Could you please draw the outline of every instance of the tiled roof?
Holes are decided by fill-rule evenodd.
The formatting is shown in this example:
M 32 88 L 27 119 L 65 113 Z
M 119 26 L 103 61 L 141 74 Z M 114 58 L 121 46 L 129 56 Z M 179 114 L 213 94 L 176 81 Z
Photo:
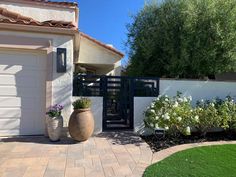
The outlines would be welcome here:
M 50 27 L 59 28 L 76 29 L 76 27 L 72 22 L 58 21 L 51 20 L 49 21 L 40 22 L 29 17 L 24 16 L 20 14 L 10 11 L 4 8 L 0 7 L 0 15 L 4 17 L 2 19 L 0 16 L 0 23 L 6 23 L 15 24 L 26 25 L 39 26 Z
M 56 5 L 67 6 L 76 7 L 79 5 L 75 2 L 71 2 L 65 1 L 61 2 L 57 1 L 43 0 L 20 0 L 22 1 L 31 2 L 44 3 L 49 4 Z
M 124 57 L 124 54 L 116 49 L 110 46 L 99 41 L 84 33 L 80 32 L 81 36 L 82 36 L 86 38 L 91 41 L 92 41 L 97 44 L 115 53 L 121 56 L 122 57 Z

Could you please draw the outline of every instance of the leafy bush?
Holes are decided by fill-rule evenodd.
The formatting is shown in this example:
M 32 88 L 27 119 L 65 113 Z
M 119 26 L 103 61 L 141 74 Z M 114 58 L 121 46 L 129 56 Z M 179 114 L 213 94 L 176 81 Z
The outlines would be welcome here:
M 74 110 L 79 109 L 86 109 L 91 107 L 91 100 L 87 98 L 83 98 L 79 99 L 73 102 L 73 104 Z
M 222 124 L 221 127 L 226 129 L 227 127 L 229 130 L 236 131 L 236 105 L 233 99 L 229 96 L 223 101 L 221 100 L 218 110 L 219 110 L 219 114 L 222 120 Z
M 155 100 L 151 103 L 151 105 L 147 110 L 145 113 L 145 119 L 144 121 L 146 126 L 154 129 L 163 128 L 171 135 L 177 136 L 178 134 L 191 135 L 190 128 L 193 122 L 191 115 L 192 110 L 190 102 L 191 102 L 191 97 L 183 97 L 182 98 L 181 93 L 178 92 L 176 96 L 171 98 L 166 95 L 164 96 L 160 96 Z
M 216 101 L 214 100 L 211 101 L 207 100 L 206 101 L 202 100 L 197 102 L 197 105 L 193 112 L 194 117 L 196 117 L 199 119 L 194 125 L 201 134 L 204 135 L 211 129 L 215 127 L 220 127 L 221 125 L 221 118 L 219 115 L 219 113 L 216 105 Z

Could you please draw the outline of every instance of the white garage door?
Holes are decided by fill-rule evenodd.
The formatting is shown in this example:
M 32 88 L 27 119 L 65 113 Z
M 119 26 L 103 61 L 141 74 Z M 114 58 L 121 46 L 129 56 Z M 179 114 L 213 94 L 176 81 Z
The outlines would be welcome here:
M 46 65 L 46 54 L 29 51 L 25 51 L 7 50 L 0 49 L 0 136 L 11 135 L 36 135 L 44 133 L 45 103 Z

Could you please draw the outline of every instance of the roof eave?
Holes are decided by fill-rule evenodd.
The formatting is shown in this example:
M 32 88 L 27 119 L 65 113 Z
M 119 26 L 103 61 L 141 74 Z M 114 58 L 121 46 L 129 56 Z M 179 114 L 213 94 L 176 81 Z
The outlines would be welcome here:
M 38 26 L 28 25 L 14 24 L 0 23 L 0 29 L 3 30 L 21 31 L 33 32 L 42 33 L 56 34 L 67 35 L 75 35 L 76 31 L 77 32 L 79 31 L 76 29 L 59 28 L 54 27 L 50 27 Z
M 80 32 L 80 34 L 83 38 L 84 37 L 89 40 L 106 49 L 117 55 L 119 55 L 119 57 L 123 58 L 125 55 L 123 53 L 112 47 L 108 46 L 105 44 L 97 40 L 86 34 L 82 32 Z

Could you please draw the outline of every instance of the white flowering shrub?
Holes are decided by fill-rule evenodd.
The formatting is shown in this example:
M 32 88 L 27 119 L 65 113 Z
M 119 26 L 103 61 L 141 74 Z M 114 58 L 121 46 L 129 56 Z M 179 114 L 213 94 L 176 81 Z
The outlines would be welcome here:
M 179 91 L 175 97 L 168 97 L 167 95 L 161 96 L 160 96 L 155 100 L 150 105 L 145 112 L 145 118 L 144 122 L 147 128 L 148 127 L 154 129 L 165 129 L 167 133 L 171 135 L 176 136 L 180 134 L 189 135 L 191 134 L 191 130 L 190 128 L 193 124 L 194 121 L 192 115 L 191 117 L 192 112 L 191 103 L 192 98 L 190 97 L 183 97 Z
M 174 97 L 168 97 L 168 95 L 160 96 L 152 102 L 145 112 L 145 118 L 144 120 L 145 126 L 154 129 L 163 129 L 172 136 L 176 136 L 180 134 L 187 135 L 191 135 L 191 128 L 196 128 L 203 136 L 213 128 L 220 127 L 226 129 L 232 130 L 236 132 L 236 104 L 232 98 L 228 96 L 224 101 L 218 98 L 210 100 L 203 100 L 197 101 L 196 106 L 192 108 L 191 104 L 192 98 L 182 96 L 180 92 L 177 92 L 177 95 Z

